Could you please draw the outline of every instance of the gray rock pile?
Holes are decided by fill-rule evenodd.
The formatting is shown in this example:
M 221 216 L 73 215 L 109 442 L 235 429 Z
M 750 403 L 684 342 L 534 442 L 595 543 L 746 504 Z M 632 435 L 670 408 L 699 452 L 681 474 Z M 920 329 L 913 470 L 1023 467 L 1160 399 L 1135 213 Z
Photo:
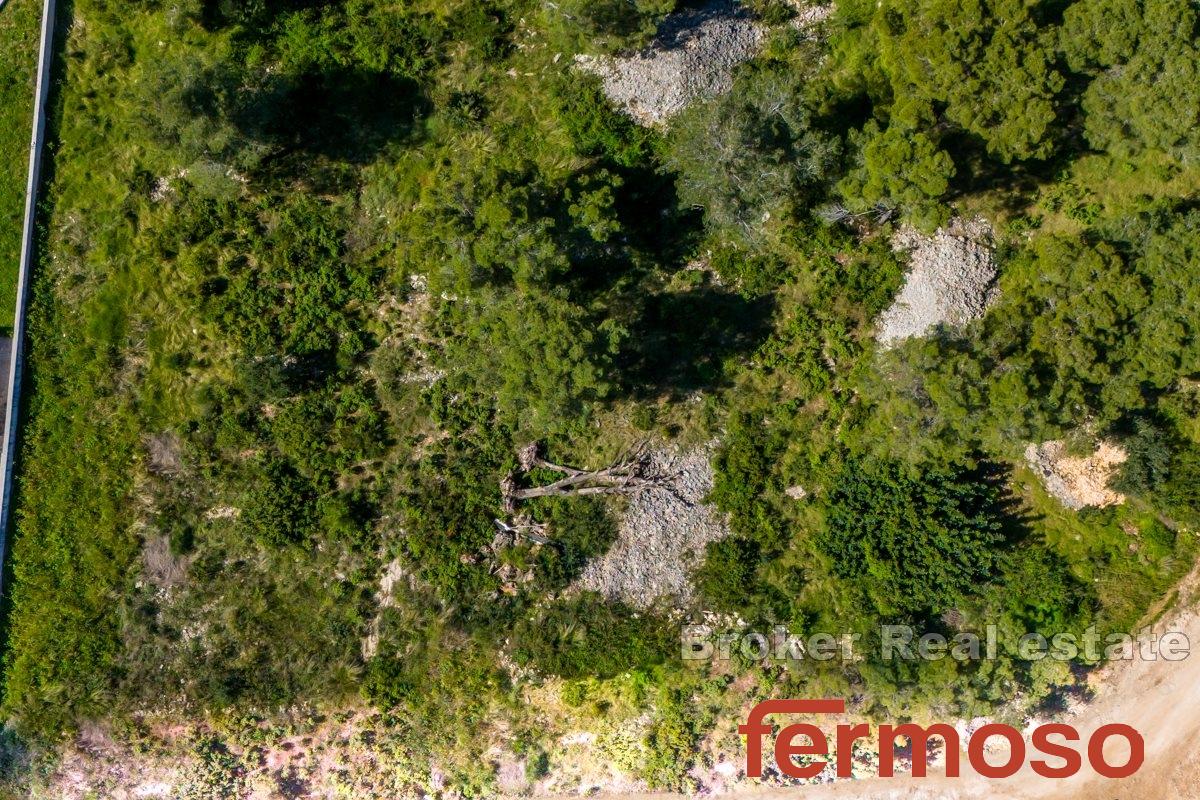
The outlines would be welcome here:
M 636 121 L 647 125 L 664 123 L 695 100 L 714 97 L 728 92 L 732 87 L 734 67 L 756 55 L 765 37 L 765 29 L 754 21 L 743 8 L 726 0 L 717 0 L 702 7 L 672 15 L 665 20 L 652 44 L 638 53 L 623 57 L 577 56 L 578 67 L 600 76 L 606 94 L 617 105 L 624 108 Z
M 960 327 L 983 316 L 994 295 L 996 271 L 991 243 L 991 228 L 984 220 L 957 221 L 929 236 L 908 227 L 902 228 L 893 238 L 894 248 L 909 253 L 910 268 L 903 286 L 892 305 L 877 319 L 877 340 L 886 347 L 894 345 L 908 338 L 926 335 L 937 326 Z
M 713 472 L 709 462 L 710 450 L 703 448 L 685 453 L 665 449 L 652 454 L 652 467 L 658 474 L 672 476 L 668 486 L 647 489 L 631 497 L 620 524 L 617 539 L 606 554 L 588 564 L 578 582 L 582 588 L 595 591 L 611 599 L 619 599 L 637 607 L 648 607 L 659 597 L 666 597 L 683 606 L 693 596 L 688 572 L 702 559 L 705 545 L 729 536 L 729 530 L 721 514 L 703 501 L 713 485 Z

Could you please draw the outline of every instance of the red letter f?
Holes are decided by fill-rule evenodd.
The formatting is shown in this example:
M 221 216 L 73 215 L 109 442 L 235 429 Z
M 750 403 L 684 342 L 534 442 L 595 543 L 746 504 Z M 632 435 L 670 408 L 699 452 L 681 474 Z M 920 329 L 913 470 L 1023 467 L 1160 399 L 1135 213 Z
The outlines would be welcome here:
M 757 778 L 762 777 L 762 738 L 772 731 L 772 726 L 765 723 L 763 719 L 766 715 L 780 713 L 809 714 L 841 714 L 845 712 L 845 701 L 840 699 L 806 700 L 774 699 L 758 703 L 750 712 L 747 723 L 738 727 L 738 732 L 747 736 L 746 749 L 747 754 L 746 773 L 747 777 Z

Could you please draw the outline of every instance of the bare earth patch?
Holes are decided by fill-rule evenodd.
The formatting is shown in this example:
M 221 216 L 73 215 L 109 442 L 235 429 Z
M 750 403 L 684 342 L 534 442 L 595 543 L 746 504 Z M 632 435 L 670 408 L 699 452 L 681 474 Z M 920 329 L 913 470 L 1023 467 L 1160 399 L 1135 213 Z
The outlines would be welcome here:
M 996 276 L 989 223 L 982 220 L 957 220 L 929 237 L 909 227 L 902 227 L 893 238 L 893 248 L 909 253 L 910 268 L 903 286 L 892 304 L 877 320 L 877 340 L 886 348 L 906 339 L 925 335 L 940 325 L 957 328 L 983 316 L 994 295 L 993 286 Z
M 1121 447 L 1103 441 L 1095 452 L 1087 457 L 1068 456 L 1063 441 L 1053 440 L 1040 444 L 1029 444 L 1025 452 L 1026 460 L 1041 478 L 1047 491 L 1067 507 L 1076 511 L 1087 506 L 1104 507 L 1123 503 L 1126 496 L 1108 488 L 1108 481 L 1128 456 Z
M 724 0 L 718 0 L 702 7 L 670 16 L 663 22 L 653 44 L 638 53 L 623 58 L 577 56 L 578 67 L 601 77 L 607 96 L 643 125 L 662 124 L 696 100 L 711 98 L 726 93 L 732 88 L 734 67 L 754 56 L 763 42 L 766 30 L 753 20 L 745 9 Z
M 620 524 L 617 540 L 605 555 L 587 565 L 579 581 L 580 587 L 595 591 L 611 599 L 619 599 L 638 607 L 648 607 L 659 597 L 666 597 L 683 606 L 693 597 L 689 572 L 702 556 L 706 544 L 729 536 L 729 528 L 719 512 L 703 501 L 713 485 L 713 472 L 709 461 L 710 449 L 704 448 L 685 453 L 665 450 L 651 454 L 653 471 L 672 477 L 667 485 L 649 488 L 631 497 Z
M 161 535 L 154 535 L 146 539 L 143 545 L 143 573 L 146 579 L 160 590 L 169 590 L 185 581 L 190 560 L 184 556 L 178 556 L 172 553 L 169 538 Z
M 157 475 L 166 476 L 174 475 L 182 471 L 184 466 L 182 453 L 183 445 L 178 435 L 171 431 L 145 437 L 144 441 L 147 454 L 147 467 L 149 471 Z

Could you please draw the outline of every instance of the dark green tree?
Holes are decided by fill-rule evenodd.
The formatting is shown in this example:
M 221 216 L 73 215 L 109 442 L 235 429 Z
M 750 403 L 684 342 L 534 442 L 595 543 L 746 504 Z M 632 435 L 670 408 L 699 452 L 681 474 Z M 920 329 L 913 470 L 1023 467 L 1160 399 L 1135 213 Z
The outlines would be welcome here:
M 1003 162 L 1049 156 L 1054 143 L 1054 128 L 1057 118 L 1057 96 L 1065 82 L 1055 67 L 1053 29 L 1038 24 L 1039 3 L 1020 0 L 918 0 L 914 2 L 887 1 L 874 14 L 873 22 L 881 67 L 887 72 L 895 100 L 891 109 L 891 124 L 912 127 L 943 118 L 982 138 L 991 154 Z
M 837 186 L 853 212 L 865 212 L 878 203 L 899 207 L 909 216 L 932 227 L 944 221 L 950 211 L 938 201 L 946 196 L 956 169 L 950 156 L 922 131 L 904 129 L 894 124 L 883 130 L 872 120 L 857 134 L 852 134 L 851 140 L 857 159 L 857 166 Z
M 1005 491 L 995 478 L 980 470 L 956 466 L 931 466 L 920 470 L 897 461 L 850 461 L 835 480 L 827 504 L 827 523 L 815 540 L 819 549 L 829 557 L 834 574 L 857 583 L 880 613 L 905 615 L 939 613 L 981 590 L 1000 567 L 1005 540 Z
M 1066 9 L 1060 44 L 1072 69 L 1093 77 L 1083 97 L 1087 138 L 1092 145 L 1126 158 L 1159 152 L 1165 153 L 1181 163 L 1194 164 L 1200 157 L 1200 51 L 1197 47 L 1197 10 L 1194 4 L 1179 0 L 1080 0 Z
M 471 382 L 479 393 L 493 404 L 502 418 L 518 426 L 541 432 L 566 429 L 586 419 L 612 388 L 612 358 L 623 333 L 613 322 L 597 322 L 583 308 L 550 294 L 511 293 L 486 296 L 482 302 L 464 305 L 452 324 L 459 330 L 447 350 L 446 366 Z

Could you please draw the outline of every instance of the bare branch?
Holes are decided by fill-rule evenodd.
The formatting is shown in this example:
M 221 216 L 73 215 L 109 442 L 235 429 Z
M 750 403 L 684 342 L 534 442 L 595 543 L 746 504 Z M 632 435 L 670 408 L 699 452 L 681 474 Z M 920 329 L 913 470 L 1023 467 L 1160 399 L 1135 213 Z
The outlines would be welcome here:
M 551 462 L 541 457 L 536 443 L 523 447 L 517 455 L 522 471 L 527 474 L 536 467 L 559 473 L 564 476 L 548 484 L 527 488 L 518 488 L 517 476 L 511 473 L 500 482 L 506 513 L 513 513 L 519 501 L 545 497 L 591 496 L 617 494 L 633 494 L 648 488 L 663 486 L 670 484 L 670 476 L 651 474 L 651 460 L 644 449 L 640 449 L 607 467 L 596 470 L 584 470 Z

